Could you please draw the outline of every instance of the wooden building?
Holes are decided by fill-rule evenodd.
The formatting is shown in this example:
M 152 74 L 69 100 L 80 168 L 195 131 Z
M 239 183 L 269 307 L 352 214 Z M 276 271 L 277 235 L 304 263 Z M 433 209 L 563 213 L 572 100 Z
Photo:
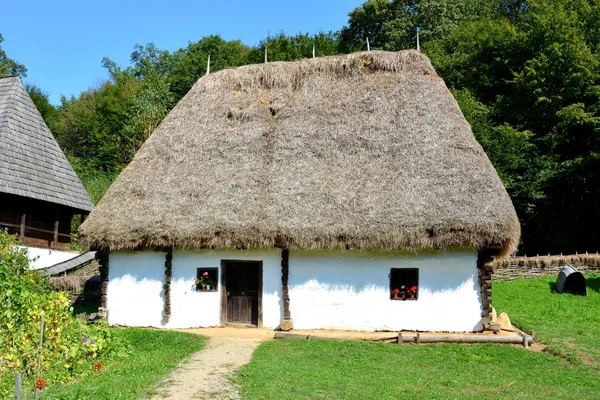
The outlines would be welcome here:
M 491 256 L 514 251 L 519 241 L 520 225 L 510 198 L 453 97 L 424 54 L 415 51 L 389 52 L 375 51 L 291 62 L 276 62 L 224 70 L 200 78 L 144 144 L 79 230 L 83 241 L 98 251 L 109 323 L 173 328 L 241 324 L 272 328 L 372 330 L 477 331 L 488 325 L 491 308 Z
M 94 206 L 88 194 L 34 104 L 19 77 L 0 78 L 0 229 L 7 229 L 11 233 L 17 234 L 25 245 L 63 249 L 69 249 L 71 222 L 73 215 L 87 215 Z

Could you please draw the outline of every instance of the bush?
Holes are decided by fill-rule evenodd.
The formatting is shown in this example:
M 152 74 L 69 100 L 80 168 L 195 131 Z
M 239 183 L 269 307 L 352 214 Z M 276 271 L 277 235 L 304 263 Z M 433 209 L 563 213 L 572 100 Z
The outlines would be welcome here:
M 67 293 L 52 291 L 47 279 L 35 271 L 29 269 L 29 261 L 26 250 L 15 246 L 16 240 L 5 231 L 0 231 L 0 312 L 0 398 L 7 398 L 14 390 L 14 376 L 18 373 L 22 374 L 26 385 L 24 389 L 33 391 L 36 379 L 44 379 L 49 386 L 94 372 L 95 367 L 102 358 L 112 355 L 120 356 L 127 355 L 128 346 L 113 339 L 111 332 L 103 321 L 89 326 L 86 321 L 74 318 Z M 43 347 L 39 348 L 40 326 L 42 315 L 44 319 Z M 39 356 L 42 364 L 38 367 Z

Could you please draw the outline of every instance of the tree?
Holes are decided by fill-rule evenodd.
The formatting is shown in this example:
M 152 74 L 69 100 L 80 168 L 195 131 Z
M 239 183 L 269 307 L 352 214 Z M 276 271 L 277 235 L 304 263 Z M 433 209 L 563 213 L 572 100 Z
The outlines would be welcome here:
M 34 84 L 26 83 L 25 87 L 37 109 L 40 113 L 46 124 L 52 132 L 59 113 L 57 109 L 49 101 L 48 94 Z
M 238 40 L 232 41 L 226 41 L 217 35 L 211 35 L 203 38 L 197 42 L 193 43 L 189 43 L 185 49 L 180 49 L 172 54 L 173 60 L 173 67 L 167 78 L 171 89 L 175 95 L 177 100 L 184 96 L 198 79 L 206 73 L 209 54 L 211 60 L 210 71 L 217 71 L 227 67 L 234 67 L 246 64 L 251 49 Z
M 308 33 L 302 34 L 302 33 L 292 36 L 288 36 L 282 32 L 277 35 L 273 36 L 268 35 L 266 39 L 260 41 L 259 45 L 251 50 L 247 63 L 263 63 L 266 48 L 268 56 L 268 61 L 292 61 L 304 58 L 311 58 L 313 53 L 313 45 L 314 47 L 316 56 L 322 56 L 339 54 L 339 34 L 336 32 L 320 32 L 312 35 Z
M 427 42 L 424 48 L 438 71 L 456 92 L 460 104 L 476 135 L 500 174 L 513 200 L 523 226 L 523 243 L 519 250 L 528 254 L 584 251 L 600 247 L 600 236 L 590 234 L 600 222 L 600 189 L 591 182 L 597 181 L 600 167 L 600 57 L 597 36 L 600 31 L 600 3 L 593 0 L 558 1 L 532 0 L 527 2 L 511 1 L 498 1 L 495 6 L 499 14 L 461 23 L 444 37 Z M 471 110 L 485 110 L 478 113 Z
M 1 44 L 4 40 L 2 34 L 0 34 L 0 77 L 12 76 L 14 75 L 24 77 L 26 77 L 27 69 L 25 66 L 12 59 L 7 56 L 6 52 L 2 49 Z
M 368 0 L 361 6 L 350 12 L 348 25 L 343 28 L 341 34 L 341 44 L 344 51 L 351 51 L 366 50 L 366 43 L 367 37 L 373 49 L 396 50 L 416 48 L 416 30 L 420 28 L 420 38 L 424 42 L 442 37 L 464 21 L 476 20 L 484 16 L 489 16 L 495 12 L 492 1 L 487 0 Z

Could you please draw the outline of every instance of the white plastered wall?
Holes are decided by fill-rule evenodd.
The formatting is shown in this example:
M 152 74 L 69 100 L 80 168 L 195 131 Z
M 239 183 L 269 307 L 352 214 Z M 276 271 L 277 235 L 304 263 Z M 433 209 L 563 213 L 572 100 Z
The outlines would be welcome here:
M 391 330 L 476 331 L 481 329 L 481 304 L 476 265 L 476 250 L 466 250 L 409 254 L 399 252 L 307 251 L 290 250 L 289 266 L 290 307 L 295 329 Z M 263 261 L 263 294 L 262 299 L 263 327 L 277 328 L 283 313 L 281 286 L 281 251 L 275 249 L 262 251 L 215 250 L 211 251 L 175 251 L 173 255 L 171 291 L 171 317 L 168 325 L 162 325 L 164 298 L 163 290 L 165 254 L 151 251 L 135 252 L 115 252 L 110 255 L 108 298 L 109 323 L 133 326 L 149 326 L 175 328 L 217 326 L 220 322 L 220 284 L 217 292 L 195 292 L 196 268 L 217 268 L 221 279 L 220 260 L 242 260 Z M 391 268 L 419 268 L 419 296 L 417 301 L 393 301 L 389 295 L 389 273 Z
M 161 326 L 164 300 L 163 290 L 166 253 L 149 251 L 141 252 L 115 252 L 110 254 L 109 263 L 109 281 L 107 291 L 108 296 L 107 303 L 109 323 L 130 326 Z
M 219 284 L 221 277 L 221 260 L 240 260 L 263 261 L 263 321 L 265 327 L 277 327 L 282 313 L 281 292 L 281 257 L 279 249 L 262 251 L 237 251 L 233 250 L 195 251 L 174 251 L 172 263 L 171 294 L 171 317 L 167 324 L 163 325 L 164 293 L 165 253 L 149 251 L 135 252 L 114 252 L 110 254 L 108 296 L 108 323 L 131 326 L 146 326 L 176 328 L 219 326 L 220 322 L 221 286 L 217 286 L 218 290 L 209 292 L 197 292 L 195 284 L 197 269 L 218 268 Z
M 322 252 L 290 251 L 290 274 L 289 285 L 290 307 L 295 329 L 333 329 L 370 331 L 379 330 L 408 330 L 451 331 L 456 332 L 481 330 L 481 303 L 476 264 L 477 254 L 474 249 L 448 252 L 432 252 L 416 254 L 361 252 Z M 416 301 L 390 300 L 389 274 L 391 268 L 419 268 L 419 295 Z

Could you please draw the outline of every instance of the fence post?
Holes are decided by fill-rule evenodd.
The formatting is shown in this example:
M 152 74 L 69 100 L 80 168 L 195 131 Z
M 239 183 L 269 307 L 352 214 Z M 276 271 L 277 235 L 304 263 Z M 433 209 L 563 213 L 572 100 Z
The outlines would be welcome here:
M 43 314 L 41 315 L 40 332 L 39 347 L 38 352 L 37 373 L 38 377 L 40 375 L 42 363 L 42 352 L 43 344 L 44 324 L 44 316 Z
M 17 374 L 15 380 L 15 398 L 16 400 L 20 400 L 21 398 L 21 391 L 22 381 L 21 374 Z

